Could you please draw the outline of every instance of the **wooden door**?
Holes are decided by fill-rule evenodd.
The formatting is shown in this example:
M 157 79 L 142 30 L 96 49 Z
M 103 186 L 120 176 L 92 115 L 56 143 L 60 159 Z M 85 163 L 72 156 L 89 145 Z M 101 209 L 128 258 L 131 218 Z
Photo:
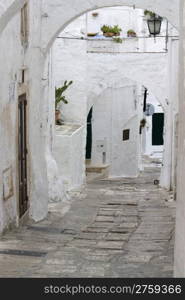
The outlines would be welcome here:
M 19 115 L 18 121 L 19 119 L 19 127 L 18 142 L 19 150 L 18 148 L 19 162 L 19 217 L 22 217 L 28 209 L 28 200 L 27 179 L 27 153 L 28 155 L 27 146 L 27 105 L 26 94 L 25 94 L 19 97 L 18 109 Z

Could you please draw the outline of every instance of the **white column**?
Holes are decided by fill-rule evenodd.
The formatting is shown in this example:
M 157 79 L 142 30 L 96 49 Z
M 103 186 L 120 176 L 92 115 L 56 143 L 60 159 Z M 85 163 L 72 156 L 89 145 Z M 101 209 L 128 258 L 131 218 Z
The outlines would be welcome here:
M 173 93 L 174 85 L 173 71 L 172 54 L 172 41 L 170 37 L 168 45 L 168 99 L 166 99 L 165 116 L 164 114 L 165 119 L 164 130 L 164 145 L 163 164 L 161 173 L 160 184 L 161 186 L 169 190 L 172 188 L 172 156 L 174 144 L 173 141 L 173 132 L 174 134 L 173 125 L 173 113 L 174 91 Z
M 47 215 L 49 198 L 48 193 L 48 186 L 47 171 L 46 156 L 47 134 L 47 122 L 46 109 L 47 103 L 44 102 L 43 96 L 42 77 L 44 66 L 44 58 L 40 47 L 41 39 L 40 31 L 41 27 L 41 1 L 33 0 L 29 2 L 30 20 L 30 30 L 29 37 L 30 43 L 26 59 L 26 63 L 28 67 L 29 76 L 30 80 L 29 85 L 30 90 L 28 100 L 28 121 L 29 165 L 29 189 L 30 211 L 30 217 L 37 221 L 42 219 Z
M 178 133 L 179 138 L 178 149 L 178 163 L 177 186 L 177 203 L 176 224 L 175 247 L 175 264 L 174 275 L 177 277 L 185 277 L 185 116 L 185 57 L 185 5 L 184 1 L 181 1 L 180 14 L 180 38 L 181 36 L 180 43 L 180 64 L 179 79 L 180 83 L 179 88 L 180 86 L 179 94 L 180 92 L 179 99 L 180 99 L 179 104 L 179 129 Z
M 171 115 L 172 106 L 170 102 L 165 112 L 164 134 L 164 147 L 163 160 L 161 172 L 160 181 L 160 185 L 165 188 L 169 190 L 171 187 L 171 180 L 172 160 L 172 144 L 173 128 L 172 113 Z

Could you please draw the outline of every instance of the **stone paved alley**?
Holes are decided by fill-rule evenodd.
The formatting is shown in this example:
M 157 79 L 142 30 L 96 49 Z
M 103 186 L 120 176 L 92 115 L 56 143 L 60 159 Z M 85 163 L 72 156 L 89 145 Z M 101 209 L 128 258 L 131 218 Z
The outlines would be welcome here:
M 124 179 L 110 180 L 90 179 L 84 192 L 74 194 L 71 207 L 61 204 L 51 204 L 48 219 L 38 223 L 30 223 L 3 236 L 0 242 L 0 277 L 127 277 L 173 277 L 173 251 L 174 241 L 173 237 L 175 216 L 175 206 L 171 195 L 152 182 L 159 177 L 160 168 L 151 164 L 145 166 L 145 170 L 138 179 Z

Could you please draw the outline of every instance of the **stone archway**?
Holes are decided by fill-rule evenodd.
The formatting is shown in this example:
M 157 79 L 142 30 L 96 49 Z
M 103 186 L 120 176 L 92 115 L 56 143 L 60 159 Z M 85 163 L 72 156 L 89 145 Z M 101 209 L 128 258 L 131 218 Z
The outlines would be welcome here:
M 35 135 L 35 131 L 39 133 L 41 126 L 41 134 L 40 145 L 44 149 L 42 159 L 43 168 L 47 169 L 48 163 L 47 164 L 48 148 L 45 137 L 50 135 L 49 128 L 52 124 L 50 113 L 47 108 L 46 109 L 40 109 L 44 106 L 48 107 L 50 101 L 46 95 L 45 88 L 50 79 L 43 70 L 47 64 L 51 47 L 58 33 L 74 20 L 74 19 L 88 11 L 99 8 L 125 5 L 130 6 L 137 3 L 136 7 L 141 8 L 147 8 L 152 10 L 169 19 L 172 24 L 178 27 L 178 0 L 168 1 L 168 3 L 161 0 L 156 1 L 152 0 L 149 5 L 146 0 L 127 1 L 129 0 L 117 0 L 115 1 L 111 0 L 107 1 L 103 0 L 88 1 L 84 0 L 76 1 L 78 0 L 62 1 L 56 0 L 51 2 L 51 1 L 46 0 L 42 3 L 34 0 L 30 3 L 33 11 L 34 2 L 38 9 L 37 16 L 33 17 L 38 20 L 32 24 L 32 33 L 38 32 L 38 29 L 41 29 L 41 33 L 33 36 L 30 54 L 32 56 L 27 56 L 28 66 L 32 75 L 32 81 L 30 93 L 33 107 L 38 107 L 40 114 L 40 119 L 44 121 L 40 125 L 36 123 L 32 126 L 30 135 L 33 139 Z M 45 175 L 39 183 L 35 182 L 34 188 L 33 199 L 31 202 L 31 216 L 37 220 L 41 219 L 47 212 L 47 208 L 49 197 L 46 193 L 45 186 L 48 185 L 48 180 Z M 45 193 L 41 196 L 40 203 L 38 203 L 37 198 L 38 193 L 41 189 Z M 32 156 L 35 157 L 35 149 L 32 149 Z M 36 89 L 39 93 L 39 98 L 37 93 L 35 93 Z M 37 162 L 35 160 L 35 166 L 37 166 Z M 48 115 L 46 119 L 46 110 Z M 32 63 L 28 63 L 30 59 Z M 34 76 L 36 72 L 37 77 Z M 32 109 L 32 110 L 34 114 L 34 109 Z
M 45 58 L 42 55 L 41 47 L 47 52 L 58 33 L 74 19 L 84 13 L 91 10 L 108 6 L 135 5 L 139 8 L 147 8 L 165 17 L 177 28 L 179 27 L 179 0 L 153 0 L 149 1 L 145 0 L 80 0 L 70 0 L 66 1 L 56 0 L 45 0 L 43 5 L 42 24 L 42 42 L 38 39 L 35 38 L 37 47 L 32 55 L 34 63 L 31 67 L 33 80 L 31 90 L 32 88 L 31 96 L 32 104 L 37 106 L 42 107 L 42 101 L 43 103 L 41 87 L 40 90 L 38 85 L 41 85 Z M 182 150 L 180 163 L 179 164 L 179 174 L 182 182 L 179 182 L 178 194 L 182 196 L 178 196 L 181 206 L 179 206 L 179 221 L 177 229 L 179 232 L 179 241 L 177 244 L 177 253 L 176 257 L 180 257 L 176 262 L 178 269 L 175 274 L 184 275 L 184 252 L 182 251 L 181 237 L 183 237 L 183 229 L 184 231 L 182 208 L 184 208 L 184 201 L 183 197 L 184 193 L 183 187 L 184 163 L 183 159 L 184 139 L 182 139 L 180 150 Z M 19 12 L 26 0 L 6 0 L 7 6 L 2 6 L 0 21 L 0 33 L 4 30 L 9 21 Z M 44 149 L 43 133 L 39 124 L 33 124 L 32 139 L 34 138 L 35 131 L 38 132 L 38 137 L 40 137 L 40 143 Z M 46 183 L 41 177 L 42 185 L 38 189 L 40 197 L 45 201 L 46 192 L 44 192 Z M 39 90 L 39 94 L 35 95 L 34 91 L 37 87 Z M 38 202 L 34 210 L 35 212 L 40 205 Z M 43 214 L 38 213 L 38 219 L 42 218 Z M 180 135 L 183 138 L 184 134 L 181 128 Z M 43 111 L 40 116 L 44 118 L 45 111 Z M 38 24 L 35 24 L 35 32 L 37 29 Z M 35 202 L 38 201 L 36 193 L 35 198 Z M 181 56 L 181 64 L 183 61 L 183 56 Z M 6 1 L 0 1 L 2 5 Z M 181 22 L 181 28 L 183 28 L 183 22 Z M 33 0 L 32 2 L 38 2 L 37 0 Z M 38 76 L 34 78 L 36 72 Z M 183 49 L 183 43 L 180 48 Z M 183 93 L 181 99 L 183 101 Z M 183 119 L 183 115 L 181 112 L 181 116 Z M 38 185 L 36 181 L 34 185 Z M 46 210 L 47 203 L 44 208 Z M 180 17 L 183 21 L 183 16 Z M 34 110 L 32 114 L 34 116 Z M 28 66 L 30 67 L 31 62 Z
M 167 81 L 167 70 L 165 70 L 165 65 L 167 65 L 167 57 L 162 54 L 157 55 L 152 56 L 151 54 L 146 54 L 140 55 L 135 54 L 130 58 L 128 53 L 127 56 L 122 57 L 120 56 L 117 60 L 113 62 L 111 56 L 98 59 L 93 57 L 89 60 L 88 65 L 88 73 L 95 74 L 88 81 L 88 86 L 89 94 L 92 93 L 93 97 L 96 97 L 102 93 L 102 91 L 115 84 L 116 81 L 119 86 L 123 83 L 125 78 L 129 79 L 147 87 L 155 96 L 159 102 L 163 107 L 164 111 L 167 109 L 167 105 L 165 99 L 168 98 Z M 87 111 L 94 104 L 89 101 L 87 108 Z
M 58 33 L 59 33 L 69 24 L 75 19 L 86 12 L 94 9 L 106 7 L 119 6 L 132 6 L 136 2 L 135 5 L 138 8 L 147 8 L 157 12 L 159 14 L 168 18 L 172 24 L 178 27 L 178 5 L 176 6 L 178 1 L 174 1 L 173 4 L 170 8 L 166 6 L 162 8 L 162 1 L 151 1 L 149 8 L 147 1 L 127 1 L 117 1 L 113 3 L 112 1 L 93 1 L 93 3 L 88 1 L 81 1 L 81 5 L 76 1 L 70 1 L 64 4 L 57 0 L 53 4 L 49 3 L 49 1 L 45 1 L 43 8 L 42 21 L 42 52 L 45 56 L 48 53 Z M 156 92 L 156 88 L 158 91 L 158 99 L 163 99 L 162 103 L 164 108 L 166 106 L 165 99 L 168 98 L 167 93 L 164 88 L 165 84 L 165 76 L 155 77 L 156 73 L 153 74 L 153 77 L 148 76 L 147 79 L 148 70 L 146 69 L 150 68 L 146 63 L 142 69 L 142 62 L 139 68 L 143 75 L 145 73 L 146 80 L 144 83 L 145 86 L 149 86 L 151 90 Z M 135 81 L 139 81 L 139 71 L 136 77 L 137 72 L 134 73 L 132 69 L 129 75 L 132 79 L 134 75 Z M 157 77 L 157 85 L 153 84 Z M 175 7 L 173 11 L 170 10 L 173 5 Z M 161 64 L 159 63 L 159 68 L 161 68 Z M 161 60 L 162 64 L 163 66 L 163 60 Z M 116 66 L 115 71 L 118 69 Z M 156 63 L 155 57 L 154 59 L 155 63 Z M 165 69 L 162 67 L 163 71 Z
M 6 0 L 6 4 L 4 0 L 1 0 L 0 3 L 0 35 L 3 30 L 4 30 L 6 26 L 13 17 L 19 12 L 21 8 L 25 3 L 28 0 Z
M 171 24 L 178 28 L 179 26 L 179 0 L 165 0 L 167 1 L 159 0 L 153 0 L 149 1 L 145 0 L 95 0 L 91 1 L 83 0 L 74 0 L 64 1 L 56 0 L 51 2 L 50 0 L 45 0 L 43 7 L 43 12 L 42 16 L 43 20 L 42 27 L 42 46 L 45 52 L 47 52 L 51 46 L 58 34 L 70 23 L 75 19 L 86 12 L 100 8 L 118 6 L 133 6 L 137 8 L 149 9 L 155 12 L 163 17 L 167 18 Z
M 165 2 L 162 0 L 151 0 L 150 2 L 146 0 L 95 0 L 91 1 L 81 0 L 72 0 L 66 1 L 56 0 L 54 1 L 46 0 L 42 3 L 43 11 L 42 18 L 46 19 L 43 23 L 43 41 L 46 48 L 50 47 L 55 38 L 59 32 L 63 30 L 66 26 L 76 18 L 86 12 L 92 10 L 105 7 L 118 6 L 134 6 L 137 8 L 149 9 L 168 19 L 177 29 L 179 26 L 179 0 L 166 0 Z M 0 33 L 2 32 L 8 23 L 13 17 L 13 16 L 19 12 L 21 8 L 27 0 L 6 0 L 6 6 L 3 0 L 1 0 L 0 3 L 2 7 L 2 12 L 0 16 Z M 30 1 L 34 2 L 35 0 Z
M 44 86 L 47 79 L 43 76 L 45 63 L 47 55 L 52 44 L 58 33 L 76 18 L 86 12 L 99 8 L 115 6 L 133 6 L 144 9 L 147 8 L 167 18 L 172 24 L 178 28 L 179 18 L 178 19 L 179 9 L 179 0 L 168 0 L 164 2 L 163 0 L 151 0 L 149 4 L 147 0 L 87 0 L 71 0 L 67 1 L 55 0 L 54 1 L 46 0 L 41 2 L 36 0 L 31 0 L 29 1 L 31 9 L 30 15 L 31 35 L 32 36 L 29 50 L 25 57 L 25 61 L 29 70 L 30 76 L 32 79 L 30 87 L 30 97 L 32 104 L 30 108 L 30 119 L 34 118 L 36 110 L 40 111 L 40 121 L 30 125 L 30 141 L 35 140 L 35 132 L 37 133 L 37 137 L 45 155 L 46 134 L 48 125 L 45 114 L 47 110 L 45 102 L 43 105 L 44 91 Z M 40 182 L 37 182 L 33 173 L 33 189 L 31 198 L 33 198 L 31 209 L 31 215 L 37 220 L 41 218 L 46 214 L 40 211 L 42 210 L 46 210 L 48 198 L 45 187 L 47 183 L 46 178 L 43 174 L 40 177 Z M 26 0 L 10 0 L 6 2 L 9 5 L 3 7 L 3 12 L 0 18 L 0 33 L 4 30 L 9 21 L 19 12 Z M 31 146 L 32 160 L 36 170 L 37 170 L 37 154 L 33 146 Z M 43 200 L 38 203 L 37 196 L 40 191 L 43 191 Z M 44 155 L 41 156 L 42 164 L 46 166 L 46 160 Z M 31 21 L 33 17 L 34 22 Z M 38 34 L 34 35 L 36 31 Z
M 95 72 L 94 83 L 91 79 L 87 81 L 92 83 L 91 87 L 88 91 L 87 100 L 88 100 L 87 105 L 87 113 L 90 107 L 96 108 L 96 105 L 101 103 L 100 101 L 102 100 L 104 104 L 105 110 L 105 112 L 108 104 L 109 107 L 109 101 L 107 105 L 105 100 L 105 104 L 103 99 L 106 99 L 111 90 L 116 91 L 124 89 L 129 87 L 133 85 L 138 86 L 146 86 L 149 92 L 157 101 L 162 107 L 166 116 L 169 112 L 165 104 L 165 90 L 163 95 L 164 99 L 160 99 L 161 94 L 157 92 L 157 85 L 156 90 L 150 89 L 151 85 L 149 86 L 146 85 L 146 82 L 137 80 L 137 76 L 131 77 L 126 77 L 122 72 L 122 68 L 117 68 L 118 77 L 122 75 L 122 77 L 118 82 L 118 78 L 113 77 L 111 81 L 111 73 L 107 72 L 106 68 L 102 68 L 102 80 L 100 79 L 101 75 L 101 72 Z M 161 173 L 160 180 L 163 186 L 164 179 L 169 170 L 168 171 L 168 167 L 166 157 L 166 153 L 164 150 L 163 155 L 163 164 L 161 169 Z M 142 167 L 140 155 L 138 151 L 134 157 L 139 157 L 138 164 L 135 168 Z M 131 118 L 132 122 L 140 116 L 134 113 Z M 165 135 L 164 138 L 165 145 L 168 145 L 168 141 Z M 94 144 L 93 146 L 94 152 L 96 147 Z M 107 111 L 107 115 L 109 115 L 109 111 Z M 96 139 L 93 136 L 92 140 Z M 98 133 L 97 127 L 96 132 Z M 137 70 L 138 73 L 141 74 Z M 160 78 L 160 73 L 159 76 Z M 123 99 L 124 101 L 124 96 Z M 123 106 L 126 107 L 128 106 Z M 166 128 L 166 123 L 165 126 Z M 107 127 L 108 129 L 108 124 Z

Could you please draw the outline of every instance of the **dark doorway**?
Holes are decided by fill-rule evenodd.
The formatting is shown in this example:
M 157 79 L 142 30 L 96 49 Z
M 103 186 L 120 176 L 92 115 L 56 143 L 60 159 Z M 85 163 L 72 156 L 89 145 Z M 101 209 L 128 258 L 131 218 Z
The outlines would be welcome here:
M 18 118 L 19 122 L 18 126 L 19 126 L 18 140 L 19 150 L 18 148 L 19 170 L 19 217 L 22 217 L 28 209 L 28 202 L 27 181 L 27 105 L 26 94 L 19 96 L 18 110 L 18 114 L 19 114 Z
M 164 144 L 163 134 L 164 126 L 164 113 L 154 113 L 152 117 L 152 145 L 160 146 Z
M 88 115 L 87 120 L 87 133 L 86 148 L 86 159 L 91 159 L 92 145 L 92 118 L 93 108 L 91 108 Z

